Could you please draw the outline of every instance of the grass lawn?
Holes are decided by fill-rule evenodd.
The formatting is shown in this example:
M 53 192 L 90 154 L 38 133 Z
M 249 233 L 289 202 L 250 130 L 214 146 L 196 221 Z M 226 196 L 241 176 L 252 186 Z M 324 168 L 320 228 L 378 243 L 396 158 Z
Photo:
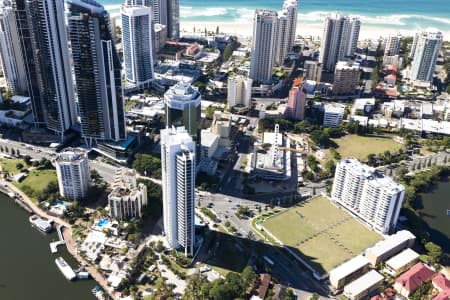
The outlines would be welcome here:
M 33 169 L 24 180 L 19 183 L 16 182 L 12 183 L 22 190 L 24 186 L 28 186 L 35 192 L 42 192 L 47 186 L 51 182 L 57 182 L 56 170 L 41 170 Z M 31 195 L 29 195 L 33 201 L 37 201 L 37 199 Z
M 0 159 L 0 163 L 3 171 L 13 175 L 20 173 L 20 170 L 17 169 L 16 166 L 19 162 L 20 163 L 25 167 L 26 167 L 26 165 L 24 161 L 20 159 Z
M 236 238 L 228 234 L 218 233 L 216 241 L 213 245 L 215 246 L 211 250 L 212 254 L 206 263 L 210 265 L 219 272 L 223 275 L 230 271 L 240 273 L 246 267 L 249 256 L 247 251 L 245 251 L 246 245 L 242 243 L 238 242 Z
M 403 148 L 403 145 L 396 142 L 390 137 L 376 137 L 364 136 L 352 135 L 348 135 L 338 139 L 332 139 L 338 146 L 337 150 L 343 158 L 350 157 L 354 157 L 360 160 L 365 161 L 369 154 L 379 154 L 384 152 L 388 150 L 392 152 L 396 152 L 402 148 Z
M 305 202 L 267 220 L 262 224 L 266 229 L 280 240 L 287 246 L 297 250 L 301 256 L 308 260 L 311 266 L 316 269 L 317 273 L 322 274 L 326 273 L 343 262 L 359 254 L 365 249 L 383 238 L 380 235 L 366 228 L 347 213 L 331 204 L 327 198 L 322 197 L 318 197 Z

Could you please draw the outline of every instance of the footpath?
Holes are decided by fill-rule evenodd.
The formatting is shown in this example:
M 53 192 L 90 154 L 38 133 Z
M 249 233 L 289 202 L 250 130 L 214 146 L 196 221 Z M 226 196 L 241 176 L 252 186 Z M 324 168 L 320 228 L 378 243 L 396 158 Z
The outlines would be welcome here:
M 15 186 L 7 181 L 6 186 L 12 191 L 17 194 L 21 197 L 23 202 L 36 214 L 47 219 L 64 226 L 63 235 L 66 242 L 66 246 L 69 253 L 77 260 L 80 265 L 84 266 L 89 273 L 92 277 L 114 300 L 120 297 L 120 293 L 112 290 L 108 285 L 106 279 L 98 272 L 96 267 L 93 266 L 89 263 L 77 253 L 74 241 L 72 237 L 72 227 L 69 223 L 65 221 L 60 218 L 50 215 L 33 202 L 31 200 L 28 196 Z

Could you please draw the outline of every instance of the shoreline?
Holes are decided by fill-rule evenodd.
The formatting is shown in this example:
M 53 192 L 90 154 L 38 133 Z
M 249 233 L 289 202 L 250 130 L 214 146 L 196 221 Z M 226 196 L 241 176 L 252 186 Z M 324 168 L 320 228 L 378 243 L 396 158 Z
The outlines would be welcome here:
M 205 26 L 208 31 L 216 32 L 218 26 L 220 33 L 235 35 L 247 38 L 251 38 L 252 36 L 253 27 L 252 22 L 189 22 L 181 21 L 180 26 L 180 32 L 183 34 L 193 34 L 193 30 L 195 26 L 197 36 L 203 34 Z M 362 24 L 359 39 L 361 41 L 369 39 L 377 39 L 381 37 L 387 37 L 392 33 L 400 33 L 405 36 L 413 36 L 418 30 L 391 29 L 386 27 L 367 25 Z M 297 35 L 305 37 L 310 36 L 322 38 L 323 24 L 317 23 L 311 23 L 307 24 L 299 20 L 297 28 Z M 442 31 L 444 37 L 444 41 L 450 41 L 450 31 Z
M 79 264 L 84 266 L 91 276 L 93 280 L 95 280 L 97 284 L 101 286 L 106 293 L 114 299 L 118 296 L 120 296 L 120 294 L 111 290 L 107 283 L 106 279 L 100 274 L 94 266 L 85 260 L 78 254 L 76 250 L 74 241 L 72 237 L 72 226 L 65 221 L 57 217 L 48 214 L 34 203 L 27 195 L 18 188 L 11 183 L 4 181 L 4 186 L 11 191 L 20 195 L 22 199 L 21 201 L 31 209 L 32 213 L 48 219 L 52 221 L 57 224 L 64 226 L 62 231 L 65 242 L 66 248 L 69 253 Z M 6 196 L 12 199 L 8 193 L 5 193 Z

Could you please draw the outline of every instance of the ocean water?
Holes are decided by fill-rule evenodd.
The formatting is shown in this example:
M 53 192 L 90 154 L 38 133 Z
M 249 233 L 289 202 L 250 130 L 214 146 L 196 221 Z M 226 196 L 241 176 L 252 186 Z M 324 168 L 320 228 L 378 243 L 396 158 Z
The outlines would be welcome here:
M 418 30 L 433 27 L 443 31 L 450 31 L 450 0 L 378 0 L 373 1 L 361 0 L 300 0 L 299 17 L 299 23 L 318 24 L 322 23 L 325 15 L 332 10 L 360 17 L 364 25 L 387 28 L 394 30 Z M 219 22 L 242 23 L 251 21 L 255 9 L 260 8 L 280 10 L 284 0 L 208 0 L 204 1 L 194 0 L 180 0 L 180 7 L 181 21 L 194 22 Z M 123 0 L 99 0 L 111 14 L 117 16 Z

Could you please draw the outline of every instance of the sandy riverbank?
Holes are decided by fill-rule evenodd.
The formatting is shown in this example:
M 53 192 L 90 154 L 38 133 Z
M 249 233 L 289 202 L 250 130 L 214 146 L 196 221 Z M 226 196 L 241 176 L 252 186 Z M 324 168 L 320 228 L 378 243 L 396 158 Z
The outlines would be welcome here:
M 251 22 L 240 22 L 242 23 L 226 22 L 219 23 L 213 22 L 181 22 L 180 28 L 183 34 L 193 33 L 194 27 L 199 35 L 203 33 L 205 26 L 208 31 L 216 32 L 218 26 L 220 32 L 239 36 L 250 37 L 252 36 L 253 26 Z M 389 28 L 366 25 L 367 26 L 361 25 L 360 40 L 371 39 L 376 39 L 382 37 L 386 37 L 391 33 L 399 32 L 406 36 L 412 36 L 417 32 L 413 30 L 393 30 Z M 297 28 L 297 34 L 304 36 L 315 36 L 322 37 L 323 28 L 323 24 L 308 24 L 300 22 Z M 450 41 L 450 32 L 443 32 L 445 41 Z

